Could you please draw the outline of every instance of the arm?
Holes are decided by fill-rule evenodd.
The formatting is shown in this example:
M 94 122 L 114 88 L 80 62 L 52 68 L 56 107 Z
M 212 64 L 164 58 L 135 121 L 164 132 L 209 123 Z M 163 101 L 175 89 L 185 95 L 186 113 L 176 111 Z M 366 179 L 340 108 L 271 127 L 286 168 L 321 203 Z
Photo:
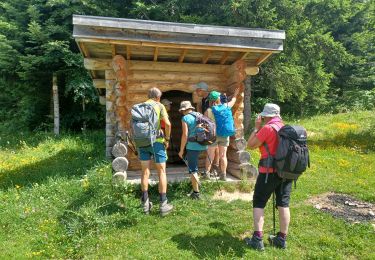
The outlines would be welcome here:
M 165 125 L 165 143 L 166 149 L 168 149 L 170 137 L 171 135 L 171 123 L 168 117 L 169 116 L 165 116 L 162 120 L 164 121 Z
M 230 102 L 228 102 L 228 107 L 232 108 L 236 102 L 237 98 L 237 96 L 239 93 L 239 88 L 236 88 L 236 89 Z
M 247 143 L 247 147 L 251 149 L 255 149 L 262 145 L 262 142 L 256 137 L 256 133 L 260 130 L 261 126 L 261 122 L 262 120 L 260 116 L 258 116 L 255 121 L 255 128 L 253 132 L 251 134 L 249 138 Z
M 182 121 L 182 129 L 181 144 L 179 153 L 179 157 L 182 158 L 183 158 L 183 155 L 185 147 L 187 142 L 188 132 L 188 127 L 186 123 Z

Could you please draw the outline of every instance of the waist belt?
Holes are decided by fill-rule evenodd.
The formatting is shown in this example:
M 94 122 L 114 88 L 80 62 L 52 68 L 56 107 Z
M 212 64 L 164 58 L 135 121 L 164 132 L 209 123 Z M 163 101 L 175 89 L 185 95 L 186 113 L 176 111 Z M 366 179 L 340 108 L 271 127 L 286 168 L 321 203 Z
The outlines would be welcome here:
M 271 157 L 264 158 L 259 160 L 258 166 L 260 166 L 270 168 L 275 168 L 275 160 L 276 162 L 275 158 L 271 156 Z

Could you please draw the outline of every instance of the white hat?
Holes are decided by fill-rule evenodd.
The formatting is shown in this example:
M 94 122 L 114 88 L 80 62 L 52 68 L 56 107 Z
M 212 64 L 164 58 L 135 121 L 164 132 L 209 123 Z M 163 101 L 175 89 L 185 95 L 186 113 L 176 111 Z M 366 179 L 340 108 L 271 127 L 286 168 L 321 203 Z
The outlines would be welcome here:
M 272 117 L 279 116 L 280 118 L 280 107 L 278 105 L 270 103 L 266 103 L 263 109 L 263 110 L 259 115 L 263 117 Z
M 180 112 L 183 111 L 190 109 L 191 109 L 195 110 L 196 109 L 192 106 L 190 101 L 182 101 L 180 105 L 180 109 L 179 110 Z

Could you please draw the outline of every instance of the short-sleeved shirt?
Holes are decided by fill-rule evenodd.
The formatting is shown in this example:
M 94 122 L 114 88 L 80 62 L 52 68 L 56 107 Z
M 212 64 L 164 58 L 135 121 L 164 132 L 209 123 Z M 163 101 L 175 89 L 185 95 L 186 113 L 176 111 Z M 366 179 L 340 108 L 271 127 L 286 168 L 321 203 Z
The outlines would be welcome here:
M 193 137 L 195 136 L 196 130 L 196 118 L 192 115 L 190 114 L 186 114 L 188 115 L 183 116 L 182 121 L 186 123 L 188 127 L 188 138 Z M 186 149 L 191 150 L 196 150 L 200 151 L 208 149 L 207 148 L 207 146 L 202 145 L 196 142 L 187 141 Z
M 150 99 L 145 102 L 145 103 L 156 104 L 153 106 L 158 116 L 159 120 L 158 126 L 158 130 L 162 129 L 161 128 L 161 122 L 164 117 L 168 117 L 168 114 L 166 109 L 164 105 L 163 104 L 152 99 Z M 160 137 L 156 139 L 156 142 L 163 143 L 164 141 L 164 137 Z
M 261 155 L 261 159 L 267 158 L 268 156 L 267 150 L 265 148 L 263 144 L 266 143 L 268 146 L 271 156 L 275 156 L 278 144 L 278 140 L 276 130 L 273 129 L 271 125 L 267 124 L 266 123 L 259 131 L 256 135 L 256 136 L 262 144 L 259 148 Z M 259 168 L 259 172 L 262 173 L 266 173 L 267 171 L 267 167 L 260 166 Z M 275 168 L 269 168 L 268 172 L 271 173 L 275 172 Z M 281 122 L 276 123 L 281 127 L 285 125 Z

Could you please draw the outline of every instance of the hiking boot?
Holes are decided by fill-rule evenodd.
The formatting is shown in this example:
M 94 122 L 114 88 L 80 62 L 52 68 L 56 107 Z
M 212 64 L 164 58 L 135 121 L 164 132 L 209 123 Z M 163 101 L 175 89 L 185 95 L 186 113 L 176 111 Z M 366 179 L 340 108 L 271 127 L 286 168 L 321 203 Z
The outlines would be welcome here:
M 261 237 L 255 236 L 254 235 L 250 238 L 251 237 L 246 237 L 244 240 L 247 245 L 252 248 L 256 250 L 263 251 L 264 249 L 264 245 L 263 241 Z
M 153 205 L 152 202 L 151 203 L 148 197 L 146 201 L 141 201 L 142 205 L 143 211 L 147 216 L 149 214 L 151 209 Z
M 164 216 L 170 213 L 173 209 L 173 205 L 170 204 L 169 205 L 167 200 L 163 201 L 165 202 L 160 202 L 160 212 L 161 216 Z
M 208 171 L 204 171 L 201 175 L 201 179 L 204 180 L 210 180 L 210 173 Z
M 219 179 L 222 181 L 227 181 L 226 173 L 220 173 L 220 175 Z
M 199 193 L 193 192 L 190 194 L 190 198 L 194 200 L 199 200 L 200 198 L 200 193 L 198 192 Z
M 268 240 L 271 246 L 278 248 L 285 249 L 286 249 L 287 244 L 286 243 L 286 239 L 285 239 L 279 235 L 279 233 L 278 232 L 276 236 L 274 235 L 270 235 L 268 239 Z

